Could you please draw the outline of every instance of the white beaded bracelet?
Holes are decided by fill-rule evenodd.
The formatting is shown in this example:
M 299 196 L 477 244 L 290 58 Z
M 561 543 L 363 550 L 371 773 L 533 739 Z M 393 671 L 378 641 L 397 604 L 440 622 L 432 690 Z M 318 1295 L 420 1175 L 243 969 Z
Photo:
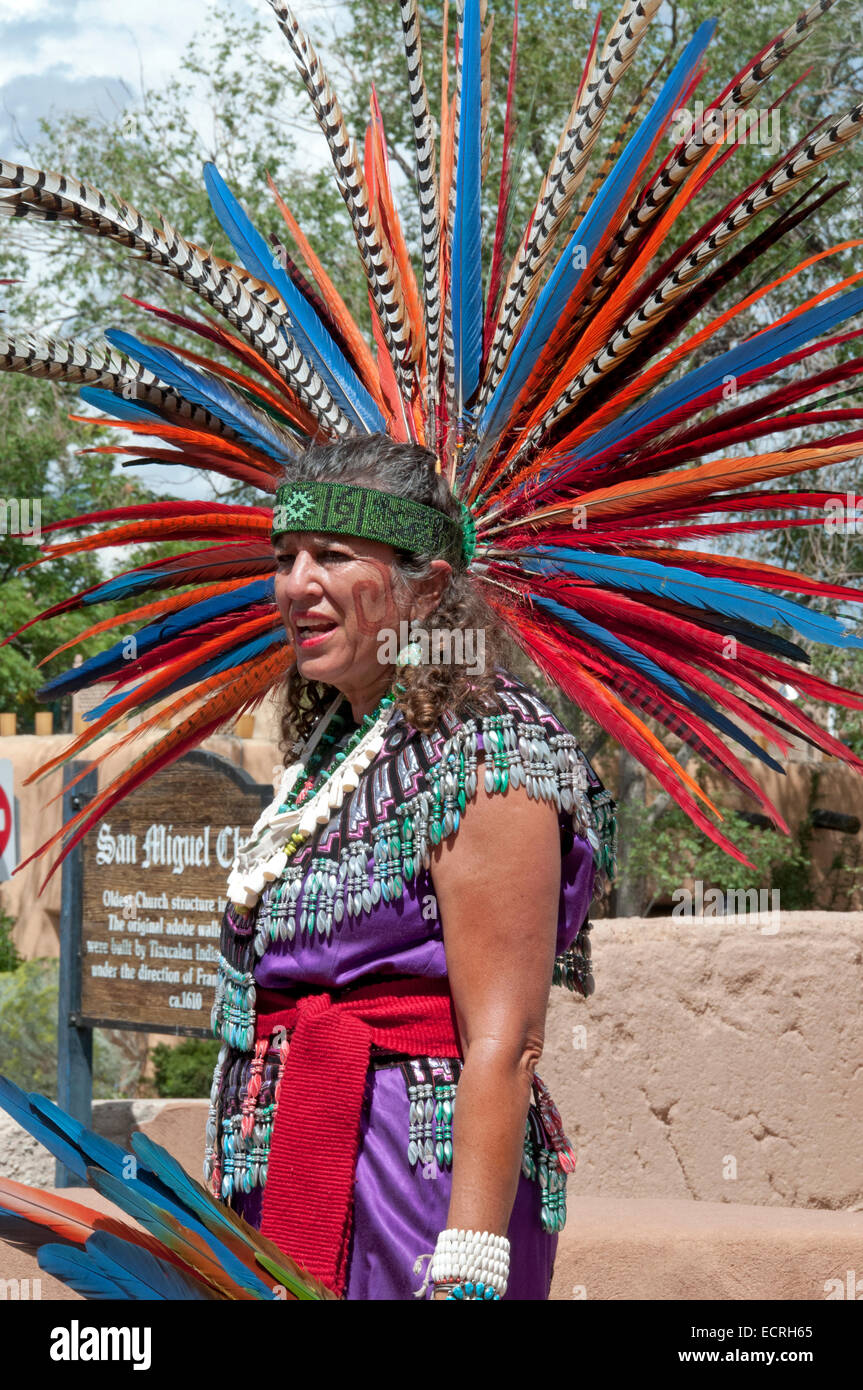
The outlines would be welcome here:
M 484 1231 L 476 1232 L 471 1230 L 447 1229 L 439 1234 L 432 1263 L 431 1273 L 434 1283 L 452 1282 L 482 1284 L 485 1289 L 491 1287 L 497 1296 L 502 1297 L 506 1291 L 509 1272 L 510 1244 L 507 1238 Z

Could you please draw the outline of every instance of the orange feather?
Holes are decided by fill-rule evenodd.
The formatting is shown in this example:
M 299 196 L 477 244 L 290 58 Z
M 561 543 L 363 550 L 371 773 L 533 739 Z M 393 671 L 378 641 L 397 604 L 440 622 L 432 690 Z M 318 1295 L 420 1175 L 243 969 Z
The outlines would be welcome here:
M 58 755 L 41 766 L 24 780 L 26 786 L 75 756 L 84 747 L 93 741 L 112 724 L 120 720 L 130 710 L 150 702 L 159 692 L 202 663 L 243 639 L 250 638 L 280 622 L 277 612 L 271 611 L 245 622 L 238 620 L 229 630 L 197 645 L 183 656 L 169 661 L 139 683 L 100 717 L 92 722 Z M 185 703 L 189 703 L 189 692 L 185 692 Z
M 352 317 L 344 301 L 336 289 L 309 241 L 300 228 L 272 179 L 268 174 L 268 183 L 280 212 L 328 308 L 336 321 L 350 349 L 360 377 L 382 411 L 386 409 L 379 385 L 376 364 L 367 344 Z
M 233 539 L 256 539 L 260 536 L 270 537 L 272 526 L 272 511 L 250 507 L 244 509 L 245 515 L 214 513 L 196 513 L 190 516 L 165 517 L 125 524 L 68 542 L 42 545 L 42 560 L 115 546 L 181 539 L 197 539 L 203 541 L 227 536 Z
M 246 578 L 203 586 L 151 602 L 135 609 L 116 614 L 87 628 L 53 650 L 39 661 L 38 666 L 44 665 L 49 661 L 73 647 L 96 636 L 120 626 L 127 627 L 134 623 L 165 616 L 208 598 L 224 593 L 248 583 Z

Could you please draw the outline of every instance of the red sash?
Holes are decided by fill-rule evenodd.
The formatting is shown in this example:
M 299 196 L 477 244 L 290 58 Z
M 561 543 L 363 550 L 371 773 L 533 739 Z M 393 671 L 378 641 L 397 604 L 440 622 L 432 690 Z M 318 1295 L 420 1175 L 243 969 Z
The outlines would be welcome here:
M 409 1056 L 459 1057 L 458 1037 L 448 981 L 413 978 L 353 988 L 333 994 L 320 992 L 286 1002 L 286 995 L 258 987 L 256 1037 L 266 1037 L 282 1025 L 291 1035 L 273 1128 L 262 1209 L 261 1231 L 341 1297 L 345 1285 L 362 1106 L 372 1044 Z

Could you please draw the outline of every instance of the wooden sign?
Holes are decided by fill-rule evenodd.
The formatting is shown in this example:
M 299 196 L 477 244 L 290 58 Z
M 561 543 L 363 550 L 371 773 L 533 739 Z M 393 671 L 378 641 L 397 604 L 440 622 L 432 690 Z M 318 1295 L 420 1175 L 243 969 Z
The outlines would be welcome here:
M 83 717 L 99 706 L 115 690 L 115 682 L 110 680 L 103 682 L 97 682 L 86 688 L 72 693 L 72 709 L 73 717 Z
M 77 955 L 80 962 L 80 1002 L 74 1012 L 77 1027 L 108 1026 L 209 1037 L 226 882 L 238 842 L 248 834 L 264 806 L 272 800 L 272 788 L 255 783 L 244 770 L 215 754 L 194 751 L 154 776 L 100 821 L 83 839 L 81 853 L 81 923 Z

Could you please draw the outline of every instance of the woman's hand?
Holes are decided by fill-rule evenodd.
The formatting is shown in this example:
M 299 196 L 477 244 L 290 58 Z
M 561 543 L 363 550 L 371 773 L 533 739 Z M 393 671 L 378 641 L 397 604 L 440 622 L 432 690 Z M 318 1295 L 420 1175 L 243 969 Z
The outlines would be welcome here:
M 453 1176 L 448 1226 L 506 1234 L 517 1188 L 532 1077 L 542 1048 L 555 951 L 561 860 L 558 817 L 554 804 L 530 799 L 523 787 L 487 794 L 480 764 L 477 792 L 456 832 L 433 851 L 431 873 L 441 916 L 448 972 L 465 1063 L 458 1086 L 453 1125 Z

